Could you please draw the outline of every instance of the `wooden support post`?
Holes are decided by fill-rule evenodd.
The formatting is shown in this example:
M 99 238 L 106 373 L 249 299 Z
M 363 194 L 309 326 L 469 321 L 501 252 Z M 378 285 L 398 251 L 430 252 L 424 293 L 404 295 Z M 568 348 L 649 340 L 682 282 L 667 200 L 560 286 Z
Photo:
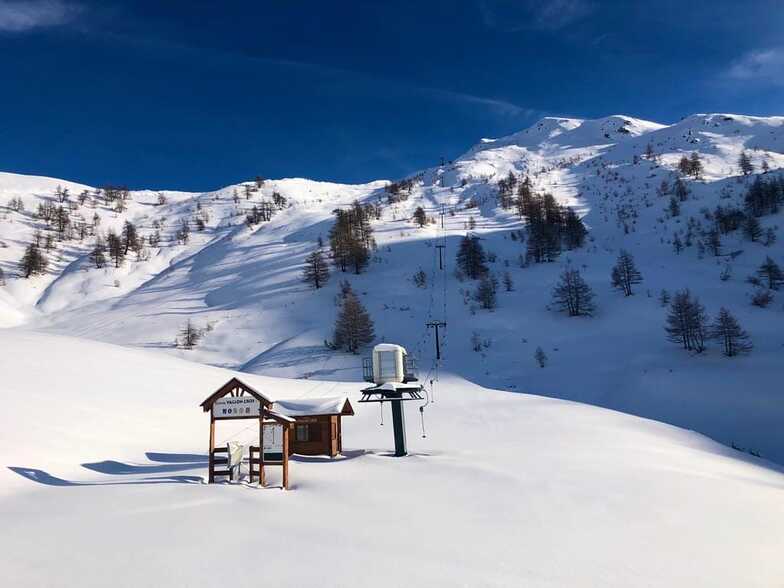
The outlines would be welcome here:
M 288 490 L 288 477 L 289 455 L 289 434 L 290 426 L 287 424 L 283 426 L 283 438 L 282 442 L 283 446 L 282 465 L 282 479 L 283 489 Z
M 337 448 L 338 454 L 342 454 L 342 416 L 338 414 L 337 419 L 337 429 L 338 439 Z
M 213 415 L 211 413 L 210 420 L 210 434 L 209 443 L 208 466 L 208 483 L 214 483 L 214 450 L 215 428 L 215 420 Z
M 264 411 L 262 407 L 259 419 L 259 486 L 264 487 L 266 483 L 264 465 L 264 448 L 263 431 L 264 427 L 263 422 L 264 418 L 263 413 Z

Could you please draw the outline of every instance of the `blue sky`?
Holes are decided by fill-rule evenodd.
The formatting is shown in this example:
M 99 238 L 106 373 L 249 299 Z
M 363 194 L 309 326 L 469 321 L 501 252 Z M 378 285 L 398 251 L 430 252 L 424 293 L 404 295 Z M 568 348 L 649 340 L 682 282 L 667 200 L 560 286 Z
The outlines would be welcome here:
M 784 1 L 756 1 L 442 0 L 298 1 L 142 1 L 0 0 L 0 169 L 74 179 L 92 184 L 120 183 L 135 187 L 205 190 L 254 177 L 300 177 L 350 182 L 399 177 L 461 154 L 482 136 L 498 136 L 520 130 L 546 115 L 593 117 L 622 113 L 668 123 L 695 112 L 738 112 L 763 115 L 784 114 Z

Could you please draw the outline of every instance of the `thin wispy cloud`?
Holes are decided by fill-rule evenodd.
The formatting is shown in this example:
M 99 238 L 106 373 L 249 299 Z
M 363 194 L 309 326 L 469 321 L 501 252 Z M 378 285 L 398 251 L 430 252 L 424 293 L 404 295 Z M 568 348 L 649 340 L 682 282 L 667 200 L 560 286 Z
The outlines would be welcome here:
M 730 67 L 727 73 L 728 77 L 735 80 L 751 81 L 780 86 L 784 86 L 784 48 L 778 47 L 761 50 L 756 50 L 746 54 L 734 62 Z
M 506 32 L 514 32 L 533 29 L 555 31 L 577 22 L 589 16 L 594 10 L 594 4 L 588 0 L 479 0 L 478 6 L 485 26 L 489 28 Z
M 417 93 L 437 99 L 479 107 L 495 115 L 502 117 L 516 117 L 535 116 L 539 111 L 521 106 L 505 100 L 421 85 L 403 80 L 381 78 L 357 71 L 308 62 L 294 61 L 281 59 L 246 57 L 250 59 L 287 67 L 308 69 L 323 74 L 343 77 L 374 84 L 382 83 L 386 88 L 393 84 L 400 89 L 407 89 L 413 93 Z
M 143 45 L 154 48 L 163 48 L 170 52 L 174 51 L 198 54 L 202 60 L 216 59 L 235 67 L 256 64 L 301 71 L 320 80 L 340 80 L 370 88 L 381 86 L 387 93 L 391 87 L 397 91 L 476 109 L 495 117 L 522 119 L 542 116 L 544 112 L 523 106 L 501 99 L 424 85 L 409 81 L 374 75 L 365 72 L 312 62 L 251 55 L 242 52 L 206 47 L 201 47 L 165 39 L 147 38 L 107 32 L 95 33 L 117 42 L 131 43 L 135 46 Z M 345 86 L 347 92 L 353 92 L 353 86 Z
M 13 33 L 19 33 L 38 29 L 62 26 L 75 20 L 82 9 L 79 5 L 58 0 L 30 0 L 26 1 L 12 0 L 0 0 L 0 32 Z
M 387 88 L 393 86 L 400 90 L 404 90 L 436 99 L 463 105 L 476 107 L 496 116 L 504 118 L 509 117 L 532 117 L 542 113 L 534 109 L 524 107 L 505 100 L 462 92 L 421 85 L 404 80 L 383 78 L 352 70 L 334 67 L 310 62 L 292 61 L 291 60 L 246 56 L 246 59 L 292 68 L 305 69 L 324 75 L 338 76 L 369 84 L 381 84 Z
M 533 117 L 542 113 L 534 109 L 523 107 L 513 103 L 500 99 L 490 98 L 464 93 L 426 87 L 415 87 L 418 91 L 429 94 L 434 97 L 464 104 L 470 106 L 477 106 L 491 113 L 500 117 Z
M 314 63 L 261 57 L 246 57 L 246 59 L 285 67 L 300 69 L 306 69 L 318 74 L 350 79 L 357 83 L 372 85 L 380 84 L 385 88 L 394 87 L 402 91 L 452 103 L 480 109 L 489 114 L 502 118 L 523 118 L 541 115 L 540 111 L 515 104 L 506 100 L 417 84 L 406 80 L 384 78 L 357 71 Z

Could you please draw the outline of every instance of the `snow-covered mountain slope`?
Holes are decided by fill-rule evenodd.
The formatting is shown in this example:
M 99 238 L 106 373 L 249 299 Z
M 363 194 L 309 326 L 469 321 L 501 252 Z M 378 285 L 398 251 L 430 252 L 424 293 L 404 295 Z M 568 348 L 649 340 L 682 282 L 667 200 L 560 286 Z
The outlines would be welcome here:
M 544 119 L 529 129 L 504 138 L 484 141 L 453 162 L 416 173 L 407 200 L 388 204 L 384 181 L 356 187 L 303 180 L 267 180 L 258 191 L 245 193 L 245 184 L 203 194 L 164 193 L 166 204 L 158 205 L 158 192 L 131 192 L 126 211 L 119 214 L 100 201 L 74 210 L 87 219 L 100 215 L 99 232 L 132 219 L 146 235 L 160 225 L 161 246 L 148 248 L 149 260 L 128 260 L 119 268 L 90 268 L 91 238 L 57 243 L 48 274 L 27 280 L 15 278 L 15 265 L 40 222 L 30 214 L 40 201 L 50 199 L 58 182 L 4 174 L 0 179 L 0 203 L 18 194 L 24 199 L 26 212 L 0 212 L 0 266 L 6 271 L 7 285 L 0 288 L 0 320 L 11 325 L 160 350 L 200 362 L 274 376 L 351 380 L 360 378 L 358 357 L 325 348 L 336 314 L 335 298 L 340 280 L 348 278 L 375 320 L 377 339 L 402 343 L 417 357 L 426 375 L 432 364 L 433 338 L 424 324 L 429 319 L 446 320 L 444 369 L 488 387 L 547 395 L 593 403 L 698 430 L 719 440 L 784 463 L 784 411 L 778 390 L 784 346 L 782 300 L 762 310 L 748 303 L 753 287 L 745 282 L 767 255 L 784 264 L 780 215 L 762 217 L 761 224 L 780 235 L 773 245 L 745 241 L 739 231 L 722 236 L 722 257 L 699 252 L 698 241 L 711 224 L 706 213 L 718 206 L 742 205 L 743 195 L 766 163 L 767 178 L 778 177 L 784 164 L 784 117 L 761 118 L 737 115 L 694 115 L 667 126 L 619 115 L 596 120 Z M 580 212 L 591 233 L 584 248 L 563 253 L 556 262 L 519 267 L 526 246 L 516 236 L 524 224 L 513 211 L 498 207 L 498 182 L 511 172 Z M 359 275 L 334 273 L 326 287 L 315 292 L 300 281 L 303 260 L 330 231 L 333 210 L 355 201 L 383 203 L 381 218 L 373 223 L 378 248 L 367 272 Z M 725 359 L 716 346 L 695 357 L 666 341 L 659 292 L 689 287 L 713 314 L 726 305 L 751 334 L 756 350 L 748 357 Z M 494 259 L 489 268 L 499 277 L 508 270 L 514 283 L 513 291 L 499 291 L 497 310 L 479 310 L 471 296 L 476 284 L 454 278 L 456 246 L 471 224 Z M 598 311 L 593 318 L 566 318 L 551 307 L 551 290 L 565 266 L 578 267 L 597 295 Z M 690 195 L 675 218 L 668 213 L 669 197 L 657 194 L 662 181 L 674 184 L 680 157 L 699 152 L 704 168 L 702 180 L 685 179 Z M 610 287 L 610 269 L 621 247 L 632 252 L 645 280 L 627 299 Z M 276 191 L 287 200 L 270 221 L 249 227 L 243 221 L 250 207 L 270 200 Z M 209 331 L 194 351 L 174 348 L 174 338 L 188 319 Z M 418 205 L 435 218 L 445 209 L 444 224 L 416 228 L 410 218 Z M 174 239 L 183 219 L 203 219 L 204 231 L 193 230 L 187 245 Z M 745 149 L 757 170 L 751 177 L 741 177 L 736 160 Z M 446 272 L 438 272 L 436 243 L 446 243 Z M 672 237 L 683 239 L 692 232 L 692 245 L 676 256 Z M 428 276 L 428 288 L 415 288 L 411 276 L 421 267 Z M 532 357 L 537 346 L 547 352 L 548 366 L 540 369 Z M 472 350 L 473 333 L 484 343 L 479 353 Z M 648 144 L 656 160 L 644 157 Z M 730 279 L 719 279 L 729 266 Z M 73 186 L 72 198 L 84 187 Z
M 247 485 L 205 485 L 208 420 L 198 403 L 234 373 L 153 353 L 52 335 L 0 330 L 4 411 L 0 419 L 0 515 L 0 565 L 6 585 L 159 586 L 257 585 L 260 579 L 278 585 L 373 586 L 641 586 L 774 586 L 784 574 L 780 553 L 784 515 L 780 507 L 784 476 L 780 468 L 678 428 L 582 404 L 481 388 L 455 377 L 443 378 L 439 400 L 427 409 L 427 439 L 416 434 L 415 407 L 408 407 L 410 457 L 390 458 L 391 430 L 378 425 L 377 406 L 355 404 L 357 415 L 344 420 L 344 457 L 335 460 L 295 459 L 291 466 L 292 491 Z M 248 382 L 275 399 L 346 393 L 356 400 L 360 384 L 279 379 L 242 374 Z M 255 442 L 256 427 L 222 422 L 217 428 L 217 441 Z M 274 486 L 279 473 L 271 468 L 270 479 Z
M 660 124 L 624 116 L 617 115 L 593 120 L 587 120 L 568 118 L 546 117 L 527 129 L 511 135 L 497 139 L 484 139 L 468 153 L 473 154 L 485 150 L 491 150 L 507 146 L 516 146 L 539 150 L 545 147 L 571 148 L 613 144 L 627 141 L 666 127 Z

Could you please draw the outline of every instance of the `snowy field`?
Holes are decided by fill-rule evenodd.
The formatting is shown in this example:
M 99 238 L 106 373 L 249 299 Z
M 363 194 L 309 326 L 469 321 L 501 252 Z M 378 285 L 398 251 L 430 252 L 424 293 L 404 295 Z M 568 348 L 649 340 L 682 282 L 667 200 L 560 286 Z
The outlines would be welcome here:
M 784 404 L 782 400 L 784 299 L 778 290 L 767 308 L 752 306 L 750 277 L 767 256 L 784 265 L 782 212 L 760 217 L 761 230 L 778 238 L 750 241 L 739 230 L 723 234 L 717 256 L 705 248 L 716 206 L 743 208 L 744 196 L 757 177 L 780 182 L 784 165 L 784 117 L 694 115 L 669 126 L 618 115 L 596 120 L 548 118 L 512 136 L 483 140 L 457 160 L 414 174 L 400 201 L 389 202 L 388 180 L 350 186 L 295 178 L 246 182 L 211 192 L 131 191 L 119 207 L 88 185 L 0 172 L 0 388 L 5 409 L 0 418 L 0 547 L 4 584 L 32 586 L 247 585 L 268 581 L 283 585 L 476 586 L 777 586 L 783 577 Z M 393 459 L 390 414 L 382 427 L 377 405 L 354 405 L 357 415 L 344 420 L 344 456 L 334 461 L 297 457 L 291 466 L 292 492 L 249 485 L 205 485 L 208 421 L 198 404 L 234 374 L 276 400 L 348 394 L 355 402 L 362 387 L 360 356 L 329 349 L 341 280 L 348 280 L 375 323 L 376 340 L 402 344 L 418 361 L 425 384 L 435 377 L 433 332 L 424 323 L 443 319 L 443 361 L 422 438 L 417 405 L 408 406 L 409 457 Z M 525 264 L 525 220 L 499 203 L 499 182 L 511 174 L 577 211 L 590 231 L 586 244 L 549 263 Z M 684 288 L 698 296 L 711 316 L 727 306 L 750 334 L 755 348 L 750 355 L 725 359 L 715 343 L 697 356 L 666 340 L 660 292 Z M 316 291 L 301 281 L 304 260 L 329 234 L 335 211 L 356 201 L 381 205 L 372 226 L 377 247 L 364 274 L 333 272 L 326 286 Z M 499 289 L 497 309 L 481 310 L 473 295 L 478 283 L 455 275 L 457 243 L 469 232 L 479 237 L 499 282 L 507 271 L 513 286 Z M 577 267 L 596 294 L 597 310 L 593 317 L 568 317 L 554 309 L 550 295 L 562 270 Z M 133 222 L 147 245 L 120 264 L 97 268 L 90 256 L 98 235 L 121 231 L 126 222 Z M 630 298 L 611 288 L 610 270 L 622 248 L 632 253 L 644 279 Z M 675 216 L 661 182 L 673 188 L 680 159 L 696 151 L 702 160 L 701 178 L 683 177 L 688 193 Z M 49 237 L 47 272 L 25 280 L 17 264 L 29 243 Z M 219 424 L 217 442 L 254 442 L 255 426 Z M 184 351 L 174 340 L 188 321 L 204 334 L 194 349 Z M 60 234 L 40 209 L 66 208 L 69 223 Z M 246 215 L 277 199 L 272 219 L 248 226 Z M 411 218 L 420 205 L 433 221 L 420 229 Z M 748 153 L 754 172 L 743 177 L 737 165 L 741 153 Z M 436 245 L 445 245 L 445 271 L 439 271 Z M 548 356 L 543 369 L 533 359 L 537 346 Z M 412 277 L 421 268 L 427 283 L 418 288 Z M 187 241 L 178 237 L 186 220 L 191 228 Z M 686 244 L 675 254 L 675 237 Z
M 389 424 L 379 427 L 377 408 L 354 404 L 357 414 L 344 420 L 344 457 L 333 461 L 299 458 L 291 464 L 292 491 L 246 485 L 205 484 L 208 419 L 197 405 L 233 373 L 147 351 L 131 350 L 101 343 L 7 330 L 0 332 L 4 408 L 0 422 L 0 477 L 0 549 L 5 586 L 254 585 L 267 581 L 278 585 L 471 586 L 775 586 L 783 576 L 784 512 L 781 507 L 784 474 L 777 466 L 724 447 L 700 435 L 655 422 L 581 404 L 481 388 L 452 375 L 441 379 L 437 402 L 426 409 L 427 439 L 420 438 L 415 407 L 408 407 L 410 457 L 399 459 L 387 456 L 393 440 Z M 250 384 L 277 399 L 346 393 L 356 400 L 360 384 L 285 380 L 243 374 Z M 217 442 L 250 434 L 221 425 Z

